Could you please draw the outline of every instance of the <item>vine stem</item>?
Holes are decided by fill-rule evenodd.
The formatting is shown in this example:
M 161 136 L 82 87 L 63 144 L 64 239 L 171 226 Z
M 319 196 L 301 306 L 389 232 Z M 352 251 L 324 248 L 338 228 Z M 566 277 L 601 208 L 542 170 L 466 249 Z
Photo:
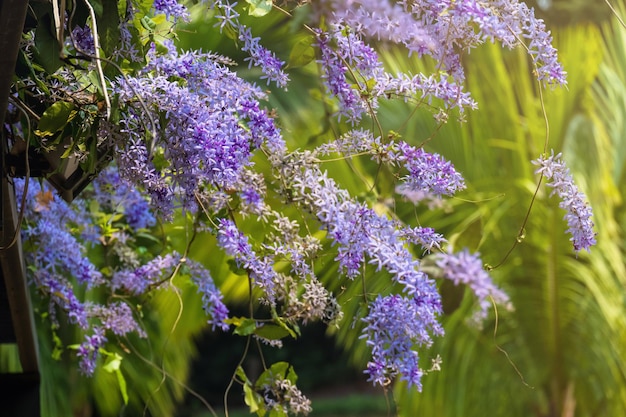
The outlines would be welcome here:
M 89 11 L 91 20 L 92 31 L 94 43 L 95 55 L 95 62 L 99 80 L 104 98 L 106 110 L 106 117 L 108 121 L 110 119 L 111 111 L 111 104 L 106 85 L 106 81 L 103 70 L 102 65 L 100 54 L 100 45 L 95 11 L 91 5 L 88 0 L 84 0 L 84 2 Z
M 490 266 L 487 270 L 492 270 L 497 268 L 504 264 L 513 251 L 524 239 L 526 226 L 528 222 L 532 208 L 533 207 L 545 174 L 541 173 L 526 213 L 514 242 L 510 248 L 498 264 L 494 266 Z M 543 95 L 543 87 L 540 80 L 537 80 L 538 88 L 538 92 L 541 108 L 542 116 L 544 120 L 545 130 L 545 136 L 543 148 L 543 153 L 546 154 L 548 148 L 550 133 L 549 121 L 548 118 Z M 530 55 L 530 50 L 524 42 L 520 38 L 516 36 L 518 41 L 526 50 Z M 532 63 L 536 73 L 537 73 L 537 65 Z

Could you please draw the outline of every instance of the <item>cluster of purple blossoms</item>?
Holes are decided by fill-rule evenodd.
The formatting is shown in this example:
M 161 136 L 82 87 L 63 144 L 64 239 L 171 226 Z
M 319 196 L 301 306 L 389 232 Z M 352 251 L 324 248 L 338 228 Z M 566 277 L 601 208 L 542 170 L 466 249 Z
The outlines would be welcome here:
M 28 263 L 41 275 L 47 277 L 42 282 L 47 282 L 48 278 L 57 277 L 65 282 L 64 276 L 75 276 L 78 282 L 88 288 L 93 288 L 103 283 L 102 275 L 85 255 L 85 248 L 82 244 L 70 231 L 72 227 L 88 225 L 92 222 L 82 210 L 72 210 L 66 202 L 54 197 L 52 190 L 46 186 L 41 187 L 33 180 L 28 187 L 27 205 L 25 209 L 25 217 L 28 221 L 23 228 L 22 235 L 25 245 L 32 245 L 33 250 L 28 253 Z M 25 182 L 21 179 L 15 179 L 16 194 L 20 195 L 25 189 Z
M 312 411 L 311 402 L 290 380 L 281 378 L 275 378 L 270 383 L 262 385 L 261 389 L 266 407 L 272 415 L 274 410 L 279 415 L 287 415 L 291 414 L 295 415 L 302 414 L 306 415 Z
M 72 30 L 71 40 L 72 39 L 75 48 L 80 52 L 92 55 L 95 53 L 95 47 L 93 35 L 90 27 L 86 26 L 82 28 L 78 26 Z
M 146 337 L 146 333 L 139 325 L 133 317 L 133 313 L 129 305 L 123 302 L 115 302 L 108 305 L 90 304 L 87 305 L 87 314 L 90 319 L 98 319 L 101 323 L 103 329 L 112 331 L 115 335 L 122 336 L 135 331 L 140 337 Z
M 74 292 L 74 288 L 65 278 L 58 275 L 52 274 L 47 270 L 36 270 L 31 275 L 38 289 L 50 297 L 49 313 L 52 321 L 56 322 L 56 315 L 55 306 L 63 310 L 68 316 L 70 323 L 75 324 L 83 329 L 87 329 L 89 325 L 87 318 L 87 312 L 84 303 L 79 301 Z
M 239 21 L 239 14 L 235 8 L 238 2 L 230 2 L 226 0 L 213 0 L 209 2 L 211 7 L 219 13 L 215 16 L 219 21 L 220 31 L 226 30 L 232 30 L 236 32 L 239 40 L 243 42 L 242 51 L 248 53 L 249 57 L 244 59 L 249 63 L 249 67 L 255 66 L 259 68 L 263 74 L 259 79 L 266 79 L 268 84 L 273 81 L 278 87 L 286 87 L 289 81 L 289 77 L 284 71 L 284 62 L 277 58 L 275 54 L 260 44 L 260 38 L 252 35 L 252 30 Z
M 213 330 L 217 327 L 226 332 L 229 327 L 225 321 L 228 317 L 228 310 L 223 301 L 223 297 L 221 293 L 217 288 L 208 270 L 198 262 L 187 260 L 186 263 L 192 280 L 198 288 L 198 292 L 202 295 L 202 302 L 203 308 L 209 319 L 208 323 L 211 325 Z
M 337 51 L 332 48 L 330 35 L 318 32 L 316 45 L 320 51 L 320 57 L 319 62 L 322 68 L 322 78 L 326 87 L 330 94 L 339 100 L 339 116 L 345 116 L 350 122 L 354 123 L 361 119 L 363 114 L 367 112 L 367 102 L 362 100 L 357 90 L 352 87 L 347 78 L 348 68 L 342 59 L 341 51 Z
M 126 218 L 126 223 L 134 230 L 147 228 L 156 225 L 156 219 L 150 208 L 148 200 L 135 188 L 127 181 L 120 177 L 118 170 L 114 167 L 109 167 L 100 173 L 93 183 L 94 193 L 94 199 L 101 205 L 103 210 L 113 212 L 117 212 L 122 211 Z
M 398 143 L 399 155 L 398 159 L 410 173 L 403 178 L 405 186 L 414 191 L 425 191 L 431 193 L 436 196 L 451 195 L 465 188 L 465 184 L 463 178 L 455 169 L 451 162 L 447 161 L 437 154 L 431 154 L 420 148 L 414 147 L 404 142 Z
M 316 31 L 317 46 L 320 51 L 319 63 L 321 67 L 324 84 L 329 93 L 339 100 L 339 116 L 347 118 L 350 123 L 357 123 L 365 114 L 377 112 L 379 98 L 388 98 L 399 97 L 405 100 L 425 101 L 431 105 L 433 98 L 441 100 L 444 109 L 458 108 L 462 114 L 466 108 L 475 109 L 477 105 L 467 92 L 464 92 L 460 83 L 456 83 L 444 74 L 434 75 L 419 74 L 415 75 L 401 74 L 394 76 L 385 71 L 376 51 L 362 40 L 359 35 L 337 23 L 329 32 Z
M 477 298 L 480 309 L 472 319 L 479 325 L 487 316 L 487 311 L 490 307 L 492 302 L 504 306 L 508 309 L 512 308 L 508 295 L 496 286 L 487 272 L 484 268 L 478 253 L 471 254 L 466 249 L 458 253 L 444 252 L 438 253 L 434 255 L 436 264 L 441 270 L 443 278 L 451 280 L 456 285 L 463 284 L 468 286 Z
M 333 23 L 340 23 L 350 28 L 360 35 L 379 41 L 386 41 L 405 46 L 410 52 L 416 52 L 421 55 L 434 48 L 434 43 L 424 26 L 410 11 L 412 7 L 401 6 L 402 2 L 396 2 L 385 0 L 378 0 L 346 2 L 339 0 L 323 0 L 315 4 L 318 14 L 324 14 Z M 332 9 L 332 13 L 327 12 Z
M 419 235 L 427 246 L 435 246 L 440 240 L 437 235 L 424 230 L 421 234 L 416 230 L 405 232 L 401 224 L 378 214 L 364 204 L 357 203 L 316 165 L 314 156 L 306 153 L 292 153 L 286 165 L 281 167 L 282 175 L 289 190 L 289 195 L 308 212 L 314 213 L 333 243 L 338 246 L 336 259 L 347 276 L 353 278 L 362 272 L 365 262 L 374 265 L 377 271 L 384 268 L 403 289 L 404 296 L 397 295 L 380 298 L 371 305 L 370 311 L 364 321 L 367 325 L 363 336 L 372 348 L 373 360 L 368 366 L 367 372 L 375 383 L 386 385 L 391 378 L 400 375 L 410 383 L 419 386 L 419 381 L 422 373 L 419 368 L 415 348 L 430 343 L 430 333 L 441 334 L 441 328 L 437 319 L 441 311 L 441 300 L 434 281 L 419 269 L 420 262 L 414 257 L 408 248 L 408 240 L 418 240 L 414 235 Z M 398 310 L 397 314 L 390 313 L 396 306 Z
M 195 210 L 198 194 L 206 194 L 239 191 L 254 150 L 266 145 L 269 152 L 277 154 L 284 153 L 284 143 L 278 129 L 269 115 L 257 102 L 266 96 L 260 89 L 245 82 L 223 64 L 224 59 L 211 54 L 189 53 L 178 54 L 173 45 L 168 45 L 168 52 L 160 56 L 154 48 L 149 55 L 149 64 L 133 77 L 118 80 L 115 90 L 124 109 L 128 126 L 108 126 L 108 133 L 120 142 L 121 152 L 117 155 L 121 175 L 150 192 L 153 207 L 161 214 L 170 215 L 177 201 L 185 209 Z M 153 152 L 161 152 L 168 164 L 158 167 L 152 163 Z M 146 108 L 155 114 L 151 118 L 145 113 Z M 151 142 L 150 147 L 141 141 L 146 141 Z M 161 118 L 163 125 L 156 123 Z
M 139 295 L 145 293 L 148 289 L 156 287 L 166 281 L 168 277 L 172 275 L 176 266 L 180 264 L 181 258 L 179 254 L 167 254 L 164 256 L 158 256 L 138 268 L 132 269 L 123 269 L 119 270 L 114 273 L 110 283 L 111 288 L 115 291 L 123 290 L 131 294 Z
M 403 45 L 410 52 L 416 52 L 419 56 L 428 55 L 443 65 L 443 69 L 460 84 L 465 78 L 458 50 L 468 50 L 486 41 L 498 41 L 504 46 L 511 48 L 527 40 L 527 47 L 538 72 L 538 79 L 550 85 L 566 83 L 565 73 L 557 59 L 556 51 L 552 44 L 552 38 L 541 19 L 534 17 L 534 10 L 518 0 L 497 0 L 486 2 L 478 2 L 474 0 L 429 0 L 417 2 L 409 0 L 395 2 L 388 0 L 364 0 L 349 2 L 338 0 L 326 0 L 316 2 L 317 13 L 326 17 L 330 24 L 343 24 L 365 37 Z
M 260 37 L 253 37 L 250 28 L 243 26 L 239 26 L 239 40 L 243 42 L 241 50 L 248 53 L 249 57 L 244 60 L 249 62 L 249 67 L 255 66 L 261 69 L 264 75 L 261 76 L 260 79 L 267 79 L 267 84 L 273 82 L 280 87 L 286 87 L 289 80 L 288 76 L 283 70 L 284 62 L 279 59 L 270 51 L 266 48 L 260 45 Z
M 96 362 L 99 355 L 99 349 L 103 347 L 107 341 L 107 339 L 102 328 L 96 328 L 91 336 L 86 335 L 83 343 L 78 348 L 77 357 L 78 355 L 80 369 L 85 375 L 90 376 L 94 374 L 96 367 Z
M 414 244 L 419 244 L 423 249 L 425 253 L 430 253 L 434 247 L 441 250 L 441 245 L 447 241 L 441 234 L 435 232 L 434 228 L 426 227 L 406 227 L 401 232 L 403 238 Z
M 586 203 L 586 197 L 578 188 L 574 182 L 569 170 L 562 159 L 561 153 L 555 155 L 553 150 L 549 156 L 543 155 L 532 163 L 540 167 L 535 172 L 544 175 L 548 181 L 547 185 L 553 189 L 550 195 L 557 194 L 560 199 L 559 207 L 563 208 L 567 212 L 564 218 L 567 222 L 568 230 L 572 237 L 570 239 L 576 252 L 585 249 L 589 251 L 591 246 L 596 244 L 596 234 L 593 229 L 594 225 L 592 218 L 592 208 Z
M 434 313 L 440 314 L 441 310 L 430 303 L 425 302 L 418 297 L 404 297 L 399 295 L 379 296 L 370 305 L 369 313 L 363 320 L 366 325 L 361 336 L 372 349 L 372 359 L 367 365 L 366 372 L 369 376 L 369 381 L 382 386 L 387 386 L 398 376 L 410 386 L 415 386 L 421 392 L 421 378 L 424 372 L 419 365 L 419 357 L 416 348 L 422 346 L 427 347 L 432 344 L 431 333 L 439 336 L 443 335 L 443 330 L 437 321 L 424 320 L 424 316 L 430 316 Z
M 233 256 L 238 266 L 246 270 L 256 285 L 264 291 L 267 301 L 271 304 L 275 303 L 274 287 L 276 280 L 276 272 L 273 267 L 273 259 L 259 256 L 254 250 L 247 237 L 240 231 L 232 220 L 226 219 L 221 219 L 217 229 L 217 240 L 218 244 L 228 255 Z
M 154 0 L 153 6 L 156 12 L 164 14 L 168 20 L 174 20 L 172 21 L 180 20 L 187 21 L 191 18 L 187 9 L 184 5 L 180 4 L 178 0 Z
M 102 273 L 89 258 L 83 240 L 86 234 L 95 236 L 86 239 L 89 243 L 109 245 L 108 241 L 100 239 L 99 221 L 104 213 L 123 213 L 131 234 L 155 224 L 155 217 L 149 210 L 147 202 L 137 190 L 121 179 L 112 168 L 103 171 L 93 185 L 93 190 L 84 190 L 84 196 L 92 197 L 98 204 L 87 207 L 84 200 L 76 199 L 71 206 L 54 194 L 52 190 L 33 181 L 29 184 L 22 235 L 30 280 L 43 296 L 49 298 L 50 319 L 56 324 L 57 310 L 63 311 L 69 319 L 69 323 L 76 325 L 89 334 L 77 350 L 81 371 L 87 375 L 93 375 L 100 349 L 107 341 L 107 332 L 120 336 L 134 332 L 144 338 L 146 334 L 134 317 L 130 303 L 116 301 L 100 303 L 84 299 L 97 299 L 94 294 L 116 294 L 123 292 L 133 295 L 141 295 L 157 286 L 168 277 L 181 262 L 180 256 L 174 253 L 156 257 L 140 266 L 140 258 L 132 260 L 139 265 L 129 268 L 121 257 L 110 279 L 105 279 Z M 188 261 L 189 277 L 197 286 L 202 298 L 204 309 L 210 317 L 209 323 L 222 329 L 228 328 L 225 322 L 228 312 L 207 270 L 199 264 Z M 15 179 L 16 191 L 18 195 L 26 191 L 24 180 Z M 119 244 L 123 246 L 125 240 L 132 241 L 132 237 L 120 233 Z

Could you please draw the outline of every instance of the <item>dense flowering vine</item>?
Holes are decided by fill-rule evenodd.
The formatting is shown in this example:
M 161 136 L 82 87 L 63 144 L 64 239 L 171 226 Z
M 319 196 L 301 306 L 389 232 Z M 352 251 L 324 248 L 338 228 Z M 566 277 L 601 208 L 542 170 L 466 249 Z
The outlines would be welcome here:
M 95 45 L 89 22 L 68 20 L 68 48 L 85 59 L 55 73 L 54 88 L 69 116 L 53 125 L 45 114 L 36 132 L 45 147 L 57 144 L 50 137 L 78 136 L 72 155 L 79 157 L 84 167 L 93 166 L 101 148 L 113 156 L 115 164 L 102 172 L 81 199 L 69 205 L 53 196 L 53 191 L 30 184 L 23 234 L 33 285 L 47 299 L 53 321 L 60 310 L 83 332 L 76 352 L 82 372 L 93 375 L 103 346 L 128 333 L 150 337 L 137 319 L 133 303 L 182 274 L 197 288 L 210 327 L 253 337 L 276 347 L 284 337 L 297 337 L 300 325 L 318 320 L 341 325 L 343 315 L 341 302 L 318 277 L 320 262 L 337 262 L 340 285 L 352 285 L 370 274 L 390 281 L 384 294 L 362 294 L 368 305 L 357 324 L 372 356 L 365 371 L 372 383 L 385 386 L 398 378 L 420 389 L 423 374 L 417 350 L 429 347 L 436 336 L 443 336 L 441 299 L 435 278 L 443 278 L 470 288 L 478 300 L 480 320 L 486 318 L 490 300 L 509 307 L 509 297 L 495 285 L 476 253 L 451 252 L 443 235 L 428 226 L 412 226 L 370 202 L 377 184 L 356 197 L 324 168 L 324 163 L 363 156 L 389 171 L 399 197 L 435 209 L 442 200 L 466 189 L 465 179 L 449 160 L 379 126 L 376 116 L 382 100 L 398 99 L 431 109 L 440 124 L 454 111 L 461 114 L 478 106 L 463 86 L 465 78 L 460 53 L 492 40 L 509 48 L 525 44 L 540 81 L 550 86 L 567 83 L 549 32 L 529 7 L 516 0 L 477 2 L 473 0 L 380 0 L 296 2 L 247 1 L 244 5 L 224 0 L 202 0 L 199 6 L 209 9 L 210 23 L 244 52 L 243 65 L 259 68 L 266 88 L 287 88 L 290 80 L 284 60 L 264 46 L 242 15 L 261 17 L 274 12 L 288 19 L 293 11 L 305 11 L 300 30 L 308 55 L 298 65 L 315 65 L 334 134 L 323 134 L 323 143 L 290 150 L 276 114 L 267 104 L 268 92 L 238 74 L 236 61 L 210 52 L 179 51 L 170 34 L 192 17 L 186 6 L 174 0 L 128 1 L 109 20 L 103 50 L 119 71 L 103 90 L 84 80 Z M 195 217 L 194 228 L 212 234 L 216 247 L 230 258 L 232 270 L 246 278 L 258 310 L 252 318 L 231 317 L 211 274 L 201 263 L 167 247 L 157 253 L 137 253 L 137 236 L 180 214 Z M 595 244 L 590 212 L 558 155 L 536 161 L 561 199 L 576 251 Z M 269 367 L 255 384 L 237 370 L 248 399 L 265 410 L 308 414 L 311 404 L 295 386 L 295 376 L 281 364 L 282 374 Z M 436 63 L 431 73 L 388 73 L 376 51 L 381 42 L 403 48 L 405 54 Z M 91 247 L 103 249 L 114 263 L 105 265 L 89 258 Z M 100 95 L 111 96 L 115 105 L 110 119 L 102 115 Z M 84 291 L 109 295 L 100 303 L 81 295 Z M 437 274 L 424 266 L 425 255 L 433 259 Z M 23 83 L 39 97 L 39 85 L 32 81 Z M 77 92 L 86 104 L 78 112 Z M 24 182 L 15 180 L 21 194 Z M 47 131 L 45 121 L 58 130 Z
M 29 266 L 29 277 L 44 296 L 49 297 L 49 313 L 54 326 L 58 325 L 57 318 L 60 310 L 67 315 L 72 323 L 78 325 L 86 334 L 77 351 L 81 371 L 87 375 L 93 375 L 100 350 L 108 340 L 107 332 L 121 337 L 132 332 L 146 338 L 147 334 L 138 321 L 136 312 L 126 300 L 126 294 L 139 297 L 163 284 L 181 262 L 181 257 L 175 253 L 144 260 L 137 257 L 133 244 L 135 234 L 145 231 L 156 222 L 147 201 L 128 183 L 121 179 L 114 169 L 106 169 L 94 183 L 92 192 L 84 194 L 99 205 L 87 207 L 86 200 L 78 200 L 69 205 L 54 194 L 48 186 L 40 186 L 32 180 L 29 186 L 22 236 L 27 253 L 26 260 Z M 189 262 L 188 272 L 203 298 L 203 305 L 213 327 L 227 328 L 225 321 L 228 311 L 207 270 L 196 262 Z M 99 245 L 117 258 L 116 266 L 108 265 L 106 274 L 101 272 L 106 265 L 93 263 L 88 254 L 89 246 Z M 109 292 L 113 297 L 101 303 L 93 299 L 82 298 L 85 291 L 89 293 Z M 17 193 L 24 192 L 24 181 L 16 178 Z M 114 219 L 121 212 L 125 218 L 124 224 Z

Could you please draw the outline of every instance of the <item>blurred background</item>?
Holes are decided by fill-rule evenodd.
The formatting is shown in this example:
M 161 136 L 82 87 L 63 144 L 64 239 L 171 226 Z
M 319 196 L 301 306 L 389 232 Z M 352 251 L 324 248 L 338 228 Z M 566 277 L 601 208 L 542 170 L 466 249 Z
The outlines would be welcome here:
M 522 49 L 509 51 L 488 43 L 465 57 L 467 87 L 480 106 L 461 123 L 451 118 L 424 147 L 451 160 L 464 177 L 469 189 L 436 211 L 399 202 L 392 209 L 406 223 L 435 227 L 459 250 L 464 247 L 480 252 L 496 283 L 510 295 L 516 310 L 492 312 L 480 329 L 468 323 L 474 300 L 465 288 L 441 287 L 446 313 L 443 319 L 446 335 L 421 354 L 425 360 L 440 355 L 441 371 L 425 375 L 421 394 L 398 383 L 386 391 L 369 386 L 362 373 L 369 352 L 351 326 L 351 318 L 359 315 L 358 288 L 338 287 L 335 268 L 320 264 L 317 269 L 328 286 L 339 295 L 347 318 L 338 329 L 313 325 L 303 329 L 302 338 L 285 342 L 283 350 L 265 349 L 266 361 L 288 360 L 299 375 L 298 386 L 313 400 L 314 416 L 510 416 L 538 417 L 619 416 L 626 410 L 626 259 L 624 248 L 626 173 L 626 32 L 603 0 L 538 0 L 531 3 L 550 29 L 569 79 L 567 88 L 543 91 L 546 119 L 530 61 Z M 200 396 L 216 408 L 220 416 L 226 386 L 244 350 L 245 339 L 203 330 L 204 315 L 191 288 L 182 295 L 189 304 L 173 335 L 168 333 L 177 311 L 172 312 L 173 298 L 158 293 L 151 302 L 163 328 L 153 330 L 163 336 L 153 344 L 165 355 L 157 368 L 142 358 L 131 358 L 125 368 L 129 392 L 137 391 L 154 415 L 211 416 Z M 557 200 L 543 189 L 538 195 L 518 243 L 518 236 L 536 187 L 535 167 L 529 162 L 542 154 L 549 125 L 549 148 L 562 153 L 578 185 L 593 206 L 598 244 L 588 253 L 574 254 Z M 44 328 L 40 337 L 43 374 L 42 392 L 48 416 L 68 415 L 64 410 L 73 409 L 75 415 L 109 415 L 121 401 L 111 375 L 98 374 L 92 381 L 67 372 L 67 364 L 51 358 L 54 346 Z M 311 106 L 311 98 L 320 94 L 319 85 L 309 76 L 314 67 L 292 69 L 289 91 L 271 91 L 270 104 L 276 111 L 291 148 L 313 146 L 330 138 L 325 123 L 327 108 Z M 203 262 L 218 281 L 234 314 L 245 314 L 246 284 L 230 270 L 211 237 L 200 236 L 189 255 Z M 407 142 L 417 145 L 427 140 L 437 128 L 431 114 L 399 101 L 382 104 L 379 115 L 383 128 L 398 131 Z M 243 63 L 243 56 L 233 55 L 233 41 L 220 36 L 210 24 L 205 24 L 206 11 L 194 10 L 195 20 L 180 32 L 181 49 L 199 48 L 219 52 Z M 253 25 L 265 44 L 286 61 L 299 36 L 294 26 L 275 13 Z M 388 69 L 412 72 L 428 69 L 428 64 L 383 47 L 382 57 Z M 329 166 L 332 175 L 353 178 L 353 168 L 373 178 L 377 167 L 366 160 Z M 248 415 L 238 385 L 228 396 L 232 416 Z M 186 244 L 181 228 L 174 223 L 163 232 L 175 243 Z M 243 366 L 251 376 L 260 369 L 259 359 L 249 354 Z M 389 281 L 369 278 L 369 291 L 384 290 Z M 381 205 L 394 193 L 392 183 L 380 196 Z M 626 17 L 623 1 L 611 0 L 621 17 Z M 131 402 L 124 415 L 134 415 L 142 407 Z M 348 189 L 356 190 L 359 184 L 347 184 Z

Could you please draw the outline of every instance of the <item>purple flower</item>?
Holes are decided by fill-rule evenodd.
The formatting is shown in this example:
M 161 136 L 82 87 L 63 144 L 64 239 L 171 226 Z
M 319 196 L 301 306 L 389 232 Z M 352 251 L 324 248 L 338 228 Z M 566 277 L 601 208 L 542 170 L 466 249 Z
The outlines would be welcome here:
M 321 56 L 318 62 L 320 63 L 323 70 L 322 78 L 328 91 L 339 100 L 339 115 L 347 118 L 349 122 L 354 123 L 361 119 L 362 115 L 367 112 L 367 105 L 359 96 L 347 79 L 348 68 L 344 62 L 340 52 L 335 51 L 331 46 L 331 35 L 320 32 L 318 32 L 317 39 L 317 45 L 320 50 Z
M 243 81 L 221 63 L 221 59 L 211 54 L 191 53 L 179 54 L 173 46 L 169 45 L 168 53 L 159 56 L 153 48 L 149 55 L 150 63 L 134 77 L 119 81 L 116 87 L 121 102 L 126 104 L 125 126 L 108 126 L 108 132 L 124 151 L 118 154 L 118 164 L 122 176 L 148 191 L 154 208 L 169 216 L 176 205 L 192 211 L 196 210 L 198 196 L 248 189 L 245 178 L 254 151 L 265 146 L 270 153 L 278 157 L 284 152 L 285 144 L 273 120 L 259 104 L 259 99 L 266 97 L 260 89 Z M 137 104 L 136 94 L 140 95 L 146 106 L 156 111 L 150 120 L 142 107 Z M 158 152 L 165 161 L 155 167 L 152 152 Z M 156 137 L 146 130 L 145 126 L 154 126 Z M 150 141 L 149 148 L 144 141 Z
M 107 338 L 105 337 L 103 328 L 98 327 L 94 329 L 94 333 L 90 336 L 86 334 L 85 341 L 79 346 L 77 355 L 80 359 L 79 363 L 81 372 L 88 376 L 92 376 L 96 367 L 96 361 L 99 355 L 99 349 L 107 342 Z
M 247 52 L 249 56 L 245 59 L 249 64 L 249 69 L 253 66 L 257 67 L 261 70 L 263 74 L 259 79 L 266 79 L 268 84 L 273 81 L 278 87 L 286 87 L 289 81 L 289 76 L 283 71 L 284 62 L 277 58 L 275 54 L 260 44 L 260 38 L 252 36 L 251 29 L 239 21 L 239 14 L 234 8 L 238 3 L 221 0 L 212 0 L 210 5 L 216 12 L 216 18 L 220 21 L 215 25 L 220 27 L 220 32 L 226 28 L 233 30 L 238 34 L 238 39 L 244 43 L 241 47 L 241 51 Z
M 129 182 L 123 179 L 115 167 L 109 167 L 100 173 L 93 183 L 95 200 L 101 205 L 103 209 L 112 212 L 117 212 L 120 208 L 123 209 L 128 225 L 134 230 L 150 227 L 156 225 L 156 219 L 152 213 L 150 208 L 149 201 Z
M 566 214 L 564 218 L 567 222 L 568 227 L 568 231 L 572 236 L 570 239 L 576 252 L 585 249 L 589 251 L 591 246 L 596 244 L 596 234 L 593 229 L 594 225 L 592 218 L 592 208 L 587 204 L 585 195 L 581 192 L 575 184 L 569 170 L 561 158 L 561 153 L 554 155 L 554 150 L 549 157 L 543 156 L 532 162 L 540 167 L 535 171 L 546 177 L 547 181 L 547 185 L 553 189 L 550 195 L 557 194 L 561 200 L 558 206 L 566 210 Z
M 260 68 L 264 75 L 259 78 L 263 79 L 267 79 L 267 85 L 271 81 L 275 82 L 278 87 L 286 87 L 289 80 L 288 76 L 283 70 L 284 62 L 278 59 L 272 52 L 260 45 L 260 38 L 252 36 L 250 29 L 240 24 L 239 29 L 239 40 L 243 42 L 241 50 L 248 53 L 249 57 L 244 60 L 249 62 L 249 67 L 256 66 Z
M 436 263 L 442 272 L 443 278 L 451 280 L 455 285 L 464 284 L 470 288 L 478 299 L 480 309 L 473 319 L 479 324 L 487 315 L 487 310 L 490 308 L 492 300 L 497 304 L 503 305 L 508 309 L 512 308 L 508 295 L 496 286 L 487 272 L 483 269 L 483 264 L 478 253 L 471 254 L 465 249 L 457 253 L 437 253 L 435 256 Z
M 92 304 L 87 307 L 89 318 L 96 318 L 101 321 L 103 329 L 110 330 L 115 334 L 119 336 L 123 336 L 131 332 L 136 332 L 142 337 L 146 337 L 146 332 L 142 329 L 134 318 L 132 311 L 128 304 L 121 302 L 116 302 L 105 306 Z
M 226 253 L 234 258 L 238 266 L 246 270 L 256 285 L 263 289 L 270 303 L 275 303 L 275 298 L 274 288 L 276 273 L 273 268 L 273 261 L 271 258 L 258 256 L 249 242 L 247 237 L 240 231 L 232 220 L 226 219 L 220 219 L 217 232 L 217 240 L 218 244 Z
M 76 26 L 72 31 L 72 35 L 71 37 L 74 43 L 75 48 L 80 52 L 92 55 L 95 53 L 94 39 L 91 30 L 90 26 L 86 26 L 83 28 Z
M 447 241 L 441 234 L 435 232 L 434 228 L 426 227 L 418 227 L 412 228 L 408 227 L 402 230 L 402 236 L 408 241 L 412 243 L 421 245 L 425 253 L 430 253 L 434 247 L 441 250 L 441 244 Z
M 462 177 L 455 169 L 451 162 L 447 161 L 437 154 L 430 154 L 420 148 L 416 148 L 404 142 L 400 142 L 398 146 L 400 154 L 398 158 L 409 172 L 409 174 L 403 178 L 405 182 L 405 186 L 415 191 L 423 191 L 431 193 L 437 196 L 447 195 L 449 196 L 466 187 Z
M 442 1 L 415 1 L 364 0 L 356 2 L 348 2 L 340 0 L 321 0 L 313 3 L 318 15 L 324 16 L 330 25 L 342 25 L 369 39 L 385 41 L 404 46 L 410 54 L 429 55 L 458 83 L 462 83 L 465 77 L 459 51 L 467 51 L 487 41 L 498 41 L 504 46 L 511 48 L 524 42 L 537 68 L 538 79 L 550 85 L 566 84 L 565 73 L 558 61 L 551 37 L 542 20 L 535 17 L 534 10 L 518 0 L 495 0 L 487 2 L 472 0 Z
M 409 384 L 417 387 L 421 391 L 421 378 L 424 372 L 419 365 L 419 358 L 416 348 L 423 346 L 429 347 L 432 343 L 432 335 L 443 336 L 443 329 L 433 317 L 433 306 L 417 297 L 403 297 L 399 295 L 379 296 L 371 303 L 368 314 L 363 320 L 366 325 L 361 336 L 372 350 L 372 359 L 368 364 L 365 373 L 369 375 L 369 381 L 382 386 L 387 386 L 398 376 Z
M 189 21 L 190 17 L 189 13 L 186 7 L 178 2 L 178 0 L 154 0 L 153 7 L 157 12 L 165 14 L 166 18 L 175 20 L 180 19 L 184 21 Z
M 143 294 L 145 291 L 153 286 L 158 285 L 168 277 L 179 263 L 181 258 L 179 254 L 174 253 L 163 256 L 158 256 L 136 269 L 127 269 L 116 271 L 113 275 L 110 285 L 114 292 L 121 289 L 136 295 Z
M 187 260 L 186 264 L 188 267 L 191 278 L 198 288 L 198 292 L 202 294 L 202 300 L 203 308 L 209 317 L 209 323 L 213 328 L 218 327 L 224 331 L 228 331 L 229 325 L 224 322 L 228 317 L 228 310 L 223 301 L 223 296 L 216 287 L 212 278 L 208 270 L 198 262 Z

